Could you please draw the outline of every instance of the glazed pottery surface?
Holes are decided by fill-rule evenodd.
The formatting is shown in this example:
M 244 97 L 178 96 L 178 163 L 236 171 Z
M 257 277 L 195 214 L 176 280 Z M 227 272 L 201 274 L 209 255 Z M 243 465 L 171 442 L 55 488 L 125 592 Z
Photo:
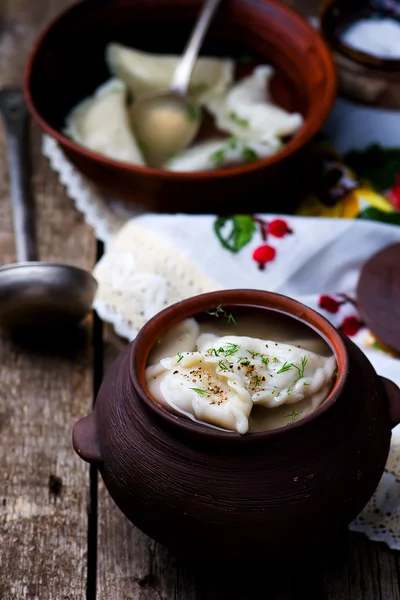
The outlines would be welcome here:
M 230 56 L 236 60 L 252 54 L 261 62 L 272 64 L 277 73 L 272 86 L 272 93 L 277 102 L 289 110 L 301 112 L 306 120 L 301 131 L 274 156 L 244 166 L 221 170 L 196 173 L 176 173 L 128 165 L 107 158 L 83 148 L 61 133 L 67 112 L 109 77 L 104 58 L 105 46 L 111 41 L 153 52 L 180 54 L 200 6 L 199 0 L 86 0 L 69 9 L 51 24 L 38 41 L 31 55 L 26 72 L 25 85 L 26 98 L 32 114 L 44 130 L 58 141 L 70 161 L 104 193 L 160 211 L 206 212 L 238 209 L 234 203 L 250 196 L 262 187 L 275 182 L 279 194 L 278 182 L 283 171 L 291 167 L 290 161 L 320 128 L 331 110 L 336 94 L 336 76 L 331 55 L 319 35 L 301 16 L 278 0 L 234 0 L 221 4 L 201 53 L 213 56 Z M 273 208 L 268 199 L 276 197 L 268 190 L 264 209 Z M 281 193 L 282 203 L 286 196 Z
M 154 317 L 119 357 L 107 374 L 100 390 L 94 412 L 77 423 L 74 429 L 74 448 L 83 459 L 97 464 L 110 494 L 127 517 L 149 536 L 185 555 L 204 560 L 264 560 L 314 550 L 341 533 L 367 502 L 380 480 L 388 454 L 392 426 L 400 421 L 400 391 L 393 383 L 378 377 L 368 360 L 352 342 L 344 338 L 322 316 L 291 299 L 271 293 L 247 290 L 230 290 L 191 298 L 171 307 Z M 338 362 L 338 376 L 332 393 L 317 411 L 301 421 L 270 432 L 244 435 L 213 429 L 169 413 L 147 395 L 145 389 L 145 367 L 150 350 L 164 332 L 183 319 L 213 308 L 220 304 L 230 309 L 239 306 L 253 306 L 283 312 L 308 324 L 322 335 L 334 351 Z
M 400 109 L 400 60 L 378 58 L 347 46 L 341 39 L 339 33 L 343 25 L 353 22 L 361 18 L 367 18 L 376 11 L 376 4 L 370 0 L 325 0 L 322 5 L 321 14 L 321 31 L 334 53 L 335 60 L 338 70 L 340 91 L 342 95 L 361 103 L 387 109 Z M 390 2 L 386 8 L 390 11 Z

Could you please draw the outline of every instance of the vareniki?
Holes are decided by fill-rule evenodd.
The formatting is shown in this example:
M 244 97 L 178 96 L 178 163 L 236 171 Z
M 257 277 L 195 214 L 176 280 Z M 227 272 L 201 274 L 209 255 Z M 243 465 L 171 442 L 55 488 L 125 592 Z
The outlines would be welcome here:
M 175 355 L 162 358 L 159 362 L 147 367 L 146 374 L 149 391 L 156 400 L 168 408 L 185 414 L 195 420 L 243 434 L 249 432 L 249 419 L 254 406 L 262 406 L 272 415 L 283 405 L 301 405 L 306 415 L 317 408 L 330 392 L 336 368 L 335 356 L 325 357 L 292 345 L 243 336 L 220 336 L 203 332 L 197 339 L 195 351 L 181 351 Z

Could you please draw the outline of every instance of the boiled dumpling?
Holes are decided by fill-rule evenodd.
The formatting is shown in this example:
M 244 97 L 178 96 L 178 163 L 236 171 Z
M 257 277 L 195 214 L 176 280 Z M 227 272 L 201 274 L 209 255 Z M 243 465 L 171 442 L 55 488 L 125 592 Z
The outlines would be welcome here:
M 197 339 L 197 350 L 189 352 L 180 351 L 176 355 L 164 358 L 157 364 L 147 367 L 146 376 L 149 391 L 157 401 L 195 419 L 243 434 L 249 430 L 249 419 L 253 406 L 259 405 L 269 409 L 274 409 L 285 404 L 294 405 L 308 398 L 311 409 L 315 409 L 328 395 L 333 381 L 336 364 L 335 357 L 324 357 L 303 349 L 280 343 L 242 336 L 215 336 L 203 334 Z
M 168 349 L 168 352 L 172 354 L 177 354 L 179 351 L 188 352 L 196 350 L 196 341 L 199 335 L 200 330 L 200 326 L 194 318 L 189 318 L 184 320 L 169 331 L 161 338 L 152 352 L 149 360 L 149 364 L 154 364 L 160 361 L 165 355 L 165 350 Z
M 135 98 L 146 93 L 167 90 L 171 84 L 173 73 L 178 61 L 179 57 L 144 52 L 115 43 L 110 43 L 106 50 L 106 60 L 111 73 L 125 82 Z M 231 59 L 199 58 L 194 68 L 190 88 L 190 92 L 193 97 L 201 102 L 208 98 L 223 94 L 233 81 L 234 63 Z
M 303 124 L 303 117 L 297 113 L 290 113 L 271 102 L 267 96 L 267 91 L 270 80 L 274 72 L 270 66 L 259 66 L 254 69 L 252 75 L 243 79 L 233 86 L 224 98 L 213 98 L 206 102 L 207 109 L 215 116 L 217 126 L 222 130 L 230 133 L 234 136 L 243 140 L 264 141 L 272 143 L 275 139 L 295 134 Z
M 66 121 L 66 132 L 73 140 L 94 151 L 114 159 L 141 166 L 145 165 L 141 152 L 129 125 L 126 103 L 126 96 L 127 92 L 126 85 L 118 79 L 111 79 L 105 84 L 98 88 L 93 96 L 85 100 L 72 110 Z
M 146 377 L 149 391 L 157 401 L 177 411 L 182 412 L 191 418 L 244 434 L 248 431 L 248 420 L 253 405 L 250 394 L 240 380 L 228 371 L 223 369 L 216 356 L 210 354 L 198 352 L 179 353 L 175 356 L 163 359 L 157 365 L 146 367 Z
M 231 138 L 227 140 L 216 140 L 194 144 L 192 147 L 171 159 L 163 166 L 166 170 L 178 172 L 189 172 L 211 170 L 218 169 L 226 165 L 240 164 L 244 164 L 253 162 L 271 155 L 277 152 L 282 144 L 276 139 L 269 142 L 257 142 L 253 141 L 245 142 L 238 139 Z

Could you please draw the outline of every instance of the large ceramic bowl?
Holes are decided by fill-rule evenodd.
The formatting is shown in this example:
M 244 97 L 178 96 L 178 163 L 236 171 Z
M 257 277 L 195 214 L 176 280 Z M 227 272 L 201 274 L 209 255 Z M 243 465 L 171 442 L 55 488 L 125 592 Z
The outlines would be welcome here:
M 395 8 L 394 4 L 369 0 L 324 0 L 321 9 L 321 30 L 333 52 L 338 71 L 340 90 L 341 94 L 358 102 L 380 108 L 395 109 L 400 110 L 400 59 L 382 59 L 370 54 L 356 50 L 345 43 L 341 37 L 341 33 L 344 27 L 362 18 L 367 18 L 376 13 L 378 4 L 382 13 L 392 16 L 392 12 Z
M 400 421 L 400 391 L 393 383 L 378 376 L 364 354 L 319 314 L 289 298 L 272 293 L 250 290 L 232 290 L 207 294 L 189 299 L 168 308 L 154 317 L 120 356 L 106 375 L 98 396 L 94 411 L 75 425 L 73 439 L 75 450 L 85 460 L 97 464 L 111 496 L 129 519 L 150 536 L 184 555 L 219 562 L 226 560 L 254 561 L 300 554 L 317 549 L 342 533 L 351 520 L 359 513 L 373 493 L 382 475 L 388 454 L 392 427 Z M 338 376 L 331 394 L 314 413 L 295 423 L 269 432 L 240 435 L 232 432 L 220 431 L 169 413 L 147 393 L 145 379 L 146 362 L 152 348 L 167 330 L 184 319 L 216 308 L 220 304 L 230 311 L 238 307 L 254 307 L 285 314 L 317 331 L 328 342 L 337 358 Z
M 104 60 L 104 50 L 107 43 L 113 41 L 151 51 L 177 53 L 181 52 L 201 3 L 196 0 L 86 0 L 69 9 L 54 21 L 37 42 L 30 57 L 26 72 L 25 87 L 26 97 L 31 113 L 44 131 L 57 140 L 72 163 L 104 193 L 160 211 L 230 211 L 239 207 L 250 208 L 249 199 L 256 190 L 280 179 L 280 175 L 292 167 L 290 161 L 320 128 L 331 110 L 336 94 L 336 77 L 331 55 L 319 35 L 302 17 L 278 0 L 231 0 L 222 4 L 203 49 L 204 54 L 238 57 L 251 53 L 276 67 L 278 74 L 274 83 L 275 96 L 287 109 L 300 111 L 305 119 L 303 129 L 274 156 L 248 165 L 224 170 L 182 174 L 132 166 L 103 157 L 80 146 L 61 133 L 66 115 L 73 106 L 89 95 L 109 77 Z M 279 195 L 265 194 L 264 209 L 279 209 L 285 195 L 282 190 Z M 294 179 L 281 176 L 282 187 Z M 293 193 L 287 200 L 295 199 Z

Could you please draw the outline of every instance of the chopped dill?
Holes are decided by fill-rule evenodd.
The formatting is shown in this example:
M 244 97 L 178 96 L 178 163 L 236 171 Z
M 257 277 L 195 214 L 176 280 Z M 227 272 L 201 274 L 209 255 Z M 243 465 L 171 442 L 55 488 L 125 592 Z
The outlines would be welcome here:
M 232 343 L 228 343 L 226 347 L 223 350 L 223 352 L 226 358 L 227 357 L 232 356 L 232 355 L 237 353 L 240 348 L 240 345 Z
M 226 152 L 223 148 L 220 148 L 212 153 L 209 157 L 210 161 L 217 167 L 221 165 L 224 161 Z
M 213 311 L 205 311 L 205 313 L 211 316 L 219 317 L 222 313 L 223 315 L 225 311 L 223 309 L 221 304 L 217 306 L 217 308 Z
M 279 359 L 276 357 L 274 357 L 273 360 L 274 363 L 279 363 Z
M 269 358 L 264 356 L 264 357 L 261 358 L 261 362 L 266 365 L 270 364 L 269 363 Z
M 226 318 L 227 316 L 228 324 L 233 323 L 235 325 L 237 324 L 235 319 L 231 313 L 227 314 L 225 314 Z
M 286 372 L 290 370 L 294 365 L 285 361 L 281 368 L 277 371 L 276 370 L 276 374 L 281 374 Z
M 252 351 L 253 350 L 248 350 L 249 354 L 251 355 L 253 359 L 258 356 L 260 356 L 260 353 Z
M 250 124 L 248 119 L 246 119 L 239 117 L 237 113 L 233 111 L 232 110 L 229 114 L 229 117 L 234 123 L 243 127 L 249 127 Z
M 218 367 L 219 365 L 220 369 L 224 370 L 228 370 L 228 366 L 226 364 L 223 360 L 221 360 L 218 363 Z
M 295 409 L 293 409 L 291 413 L 285 416 L 292 418 L 291 419 L 291 421 L 287 424 L 290 424 L 295 423 L 297 418 L 303 411 L 299 411 Z
M 188 104 L 187 107 L 187 119 L 192 122 L 195 121 L 197 121 L 198 117 L 198 112 L 196 107 L 192 104 Z
M 183 358 L 183 354 L 180 352 L 178 352 L 177 356 L 178 358 L 177 363 L 179 363 Z
M 305 382 L 304 381 L 303 386 L 309 386 L 310 384 Z
M 245 357 L 242 357 L 242 356 L 238 358 L 237 363 L 242 363 L 240 364 L 244 366 L 248 366 L 250 365 L 250 361 Z
M 217 357 L 219 356 L 219 352 L 215 348 L 211 348 L 207 350 L 210 355 L 215 355 Z
M 217 317 L 217 318 L 222 315 L 223 316 L 228 319 L 228 324 L 230 323 L 237 324 L 235 319 L 233 315 L 230 313 L 228 313 L 223 309 L 221 304 L 213 311 L 205 311 L 206 314 Z
M 194 391 L 198 394 L 203 396 L 206 395 L 210 395 L 208 391 L 204 389 L 200 388 L 196 388 L 192 387 L 194 388 L 189 388 Z
M 293 390 L 293 388 L 288 388 L 287 390 L 287 394 L 290 395 Z
M 249 147 L 244 147 L 242 153 L 243 158 L 247 163 L 251 163 L 256 161 L 260 158 L 259 157 L 255 151 Z
M 301 359 L 301 367 L 298 367 L 298 366 L 294 364 L 292 365 L 298 372 L 298 377 L 295 382 L 295 383 L 305 376 L 304 375 L 305 368 L 308 362 L 308 358 L 305 356 L 304 355 Z
M 260 376 L 258 375 L 254 375 L 252 378 L 254 381 L 255 386 L 258 386 L 260 384 L 261 380 Z

